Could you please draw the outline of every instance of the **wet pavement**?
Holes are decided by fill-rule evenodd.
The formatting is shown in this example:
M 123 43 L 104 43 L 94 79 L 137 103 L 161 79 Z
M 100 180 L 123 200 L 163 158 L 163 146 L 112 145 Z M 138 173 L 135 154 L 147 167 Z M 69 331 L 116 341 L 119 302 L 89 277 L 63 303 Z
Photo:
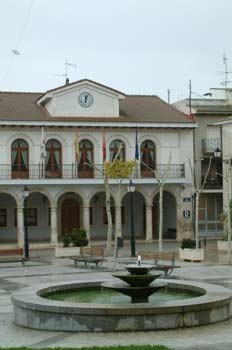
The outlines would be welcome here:
M 47 347 L 72 347 L 93 346 L 139 344 L 161 344 L 166 345 L 173 349 L 203 350 L 216 349 L 225 350 L 232 349 L 232 319 L 212 325 L 174 330 L 150 332 L 78 333 L 39 331 L 31 329 L 21 328 L 13 323 L 13 310 L 10 297 L 12 293 L 19 288 L 45 282 L 70 281 L 70 280 L 79 279 L 87 281 L 96 278 L 96 274 L 105 278 L 110 277 L 113 264 L 111 259 L 98 269 L 95 267 L 85 268 L 81 266 L 75 267 L 73 263 L 70 259 L 55 259 L 53 249 L 35 250 L 30 252 L 32 259 L 23 266 L 19 263 L 0 263 L 0 346 L 28 346 L 40 349 Z M 227 265 L 227 256 L 224 252 L 219 254 L 216 248 L 216 241 L 210 239 L 206 246 L 206 258 L 203 263 L 177 262 L 182 267 L 174 271 L 172 277 L 195 281 L 200 281 L 224 286 L 228 288 L 232 289 L 232 266 Z M 146 251 L 157 250 L 158 246 L 157 242 L 151 243 L 137 242 L 137 251 Z M 120 259 L 129 258 L 130 254 L 130 246 L 129 242 L 125 242 L 125 247 L 119 250 L 119 255 Z M 164 241 L 164 250 L 178 251 L 179 246 L 176 242 Z M 123 269 L 123 264 L 118 264 L 117 269 Z

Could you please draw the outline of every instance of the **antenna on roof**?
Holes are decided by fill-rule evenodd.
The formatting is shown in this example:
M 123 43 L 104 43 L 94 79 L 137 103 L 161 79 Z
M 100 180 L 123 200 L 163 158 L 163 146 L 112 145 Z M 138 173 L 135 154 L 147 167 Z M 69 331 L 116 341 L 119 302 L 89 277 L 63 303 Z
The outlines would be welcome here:
M 223 80 L 220 84 L 224 86 L 225 86 L 226 98 L 227 102 L 228 100 L 228 94 L 227 87 L 228 89 L 228 84 L 232 82 L 228 80 L 228 74 L 231 74 L 232 72 L 229 72 L 228 69 L 227 62 L 227 58 L 226 54 L 223 54 L 223 63 L 225 67 L 225 68 L 224 72 L 219 72 L 222 73 L 225 75 L 225 80 Z
M 168 99 L 168 104 L 170 104 L 170 96 L 171 90 L 169 89 L 167 89 Z
M 54 74 L 57 76 L 61 76 L 65 77 L 65 85 L 68 85 L 69 83 L 68 71 L 68 67 L 78 68 L 77 67 L 77 65 L 73 63 L 68 62 L 66 58 L 65 65 L 65 73 L 63 74 Z

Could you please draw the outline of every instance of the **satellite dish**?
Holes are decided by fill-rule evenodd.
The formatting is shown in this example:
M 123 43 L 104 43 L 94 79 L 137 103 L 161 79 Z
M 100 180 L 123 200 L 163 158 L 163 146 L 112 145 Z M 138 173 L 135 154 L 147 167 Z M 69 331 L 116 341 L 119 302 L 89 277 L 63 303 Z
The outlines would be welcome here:
M 11 52 L 15 55 L 20 55 L 20 52 L 17 50 L 13 49 Z

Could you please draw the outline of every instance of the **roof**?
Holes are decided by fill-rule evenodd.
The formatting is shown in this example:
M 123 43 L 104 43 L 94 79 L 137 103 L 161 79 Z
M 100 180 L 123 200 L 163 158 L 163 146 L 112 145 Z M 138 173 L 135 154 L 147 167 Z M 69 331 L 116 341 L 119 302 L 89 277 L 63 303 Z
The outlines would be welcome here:
M 189 119 L 187 115 L 179 111 L 156 96 L 134 95 L 125 95 L 125 99 L 119 100 L 120 112 L 120 117 L 102 117 L 102 116 L 91 118 L 85 116 L 71 117 L 52 117 L 43 106 L 40 105 L 36 102 L 45 94 L 43 93 L 13 92 L 0 92 L 0 121 L 51 121 L 57 122 L 66 121 L 89 121 L 94 123 L 99 122 L 117 122 L 124 123 L 122 122 L 163 123 L 193 123 L 193 120 Z

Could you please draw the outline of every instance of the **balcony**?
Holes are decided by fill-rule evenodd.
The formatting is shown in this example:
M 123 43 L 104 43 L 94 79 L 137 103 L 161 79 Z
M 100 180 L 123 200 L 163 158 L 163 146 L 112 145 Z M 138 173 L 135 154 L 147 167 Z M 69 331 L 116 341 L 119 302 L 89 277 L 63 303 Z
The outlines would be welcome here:
M 74 164 L 64 164 L 58 169 L 54 169 L 46 170 L 44 165 L 40 164 L 30 164 L 27 169 L 19 170 L 21 169 L 12 169 L 12 165 L 8 164 L 0 164 L 0 180 L 8 180 L 12 179 L 16 180 L 23 179 L 35 180 L 54 179 L 97 179 L 103 179 L 103 164 L 95 164 L 94 169 L 92 169 L 89 167 L 84 170 L 77 165 L 73 163 Z M 167 179 L 181 179 L 185 178 L 185 168 L 184 164 L 156 164 L 156 176 L 159 177 L 163 176 L 167 171 L 168 167 L 169 168 L 167 176 Z M 135 179 L 142 178 L 153 178 L 154 176 L 151 171 L 141 171 L 139 166 L 136 166 L 131 177 Z
M 212 177 L 208 177 L 204 187 L 204 189 L 222 189 L 223 183 L 222 179 L 221 177 L 217 177 L 213 178 Z M 203 185 L 204 177 L 204 176 L 202 176 L 202 183 Z
M 207 139 L 202 139 L 202 152 L 203 154 L 208 153 L 213 153 L 217 148 L 221 149 L 221 139 L 219 138 L 205 138 Z

